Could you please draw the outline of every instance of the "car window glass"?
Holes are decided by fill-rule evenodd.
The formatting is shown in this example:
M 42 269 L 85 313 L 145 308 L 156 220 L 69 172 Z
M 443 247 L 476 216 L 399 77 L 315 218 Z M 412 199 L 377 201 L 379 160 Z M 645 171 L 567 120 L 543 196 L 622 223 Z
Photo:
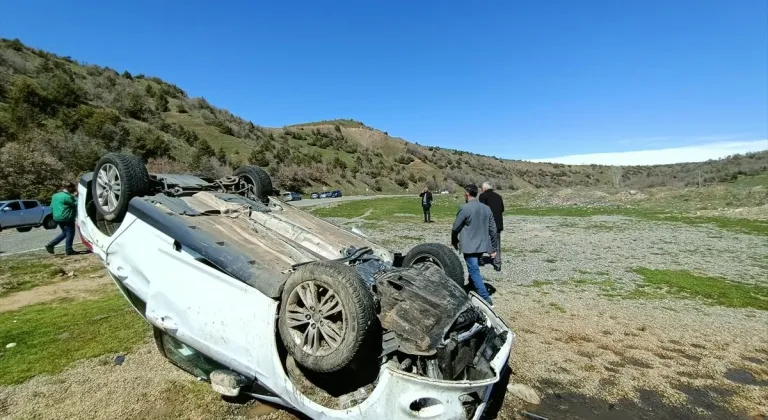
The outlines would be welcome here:
M 39 203 L 35 201 L 23 201 L 24 208 L 27 209 L 31 209 L 35 208 L 39 206 Z
M 5 207 L 11 211 L 14 211 L 21 210 L 21 207 L 20 202 L 11 202 Z
M 218 369 L 225 369 L 227 368 L 201 353 L 193 348 L 186 345 L 175 338 L 167 334 L 162 334 L 162 341 L 163 350 L 168 358 L 176 365 L 180 368 L 200 378 L 207 380 L 211 372 Z

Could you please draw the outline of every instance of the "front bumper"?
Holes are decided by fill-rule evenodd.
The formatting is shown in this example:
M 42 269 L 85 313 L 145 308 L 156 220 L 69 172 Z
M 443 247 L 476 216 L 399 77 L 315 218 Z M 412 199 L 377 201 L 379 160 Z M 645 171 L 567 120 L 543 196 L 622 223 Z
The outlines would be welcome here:
M 507 363 L 516 336 L 477 294 L 471 293 L 470 300 L 487 318 L 492 326 L 500 333 L 507 331 L 505 342 L 490 363 L 495 376 L 484 380 L 468 381 L 452 381 L 432 379 L 398 370 L 392 363 L 382 366 L 377 385 L 367 399 L 357 406 L 344 410 L 333 410 L 322 407 L 299 395 L 300 404 L 290 404 L 316 419 L 339 419 L 343 418 L 366 419 L 475 419 L 481 418 L 494 387 L 501 379 L 507 368 Z

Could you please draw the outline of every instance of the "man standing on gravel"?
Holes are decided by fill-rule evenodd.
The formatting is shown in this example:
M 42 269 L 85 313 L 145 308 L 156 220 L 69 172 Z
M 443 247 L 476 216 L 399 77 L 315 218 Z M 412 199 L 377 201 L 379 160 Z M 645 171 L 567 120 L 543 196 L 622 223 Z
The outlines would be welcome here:
M 77 201 L 74 195 L 76 191 L 74 183 L 68 183 L 63 186 L 61 190 L 53 195 L 51 201 L 51 208 L 53 220 L 57 223 L 62 232 L 44 247 L 49 254 L 54 254 L 54 247 L 65 239 L 65 255 L 72 255 L 77 254 L 73 249 L 73 243 L 75 232 L 75 219 L 76 215 Z
M 480 272 L 479 261 L 484 253 L 488 253 L 495 259 L 498 239 L 496 225 L 490 208 L 478 200 L 478 189 L 476 185 L 470 184 L 465 187 L 465 198 L 466 204 L 462 205 L 452 227 L 452 246 L 458 250 L 460 243 L 471 281 L 477 293 L 491 305 L 493 304 Z M 458 240 L 461 234 L 461 241 Z
M 484 182 L 482 185 L 482 192 L 479 196 L 479 201 L 490 208 L 496 225 L 498 241 L 498 245 L 496 249 L 496 255 L 493 262 L 493 266 L 496 271 L 501 271 L 501 232 L 503 229 L 503 221 L 504 203 L 502 197 L 493 190 L 493 186 L 488 182 Z
M 420 197 L 424 215 L 424 223 L 431 223 L 431 207 L 433 199 L 433 195 L 426 186 L 419 195 Z

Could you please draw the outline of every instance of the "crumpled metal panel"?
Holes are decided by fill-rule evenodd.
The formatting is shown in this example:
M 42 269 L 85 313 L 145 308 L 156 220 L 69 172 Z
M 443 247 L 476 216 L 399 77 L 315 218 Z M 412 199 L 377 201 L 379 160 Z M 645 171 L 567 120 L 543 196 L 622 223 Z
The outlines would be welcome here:
M 215 197 L 220 199 L 226 202 L 231 203 L 239 204 L 249 206 L 252 211 L 265 212 L 270 212 L 269 207 L 263 203 L 252 200 L 243 196 L 229 193 L 212 193 Z
M 446 275 L 438 266 L 425 264 L 418 267 L 388 270 L 376 277 L 376 284 L 381 310 L 379 317 L 382 327 L 395 333 L 400 342 L 400 350 L 408 354 L 428 356 L 435 354 L 439 346 L 459 315 L 471 306 L 467 293 Z
M 153 174 L 167 183 L 186 188 L 205 187 L 213 185 L 200 178 L 193 175 L 175 174 Z
M 163 194 L 157 194 L 157 195 L 145 197 L 144 200 L 151 202 L 153 204 L 160 204 L 166 207 L 171 211 L 179 215 L 198 216 L 203 214 L 186 203 L 183 199 L 174 197 L 169 197 Z

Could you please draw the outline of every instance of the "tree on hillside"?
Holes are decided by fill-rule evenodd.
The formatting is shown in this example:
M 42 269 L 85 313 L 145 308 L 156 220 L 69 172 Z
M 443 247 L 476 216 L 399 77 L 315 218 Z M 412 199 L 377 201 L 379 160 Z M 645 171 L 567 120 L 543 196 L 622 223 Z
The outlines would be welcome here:
M 133 133 L 129 142 L 129 146 L 134 154 L 141 157 L 145 161 L 151 158 L 170 157 L 170 146 L 162 135 L 155 130 L 149 127 L 145 127 Z
M 117 97 L 115 98 L 117 102 L 115 106 L 122 114 L 130 118 L 145 121 L 152 115 L 152 111 L 147 102 L 147 98 L 139 92 L 135 91 L 131 91 L 124 97 Z
M 347 169 L 347 164 L 337 155 L 335 155 L 330 165 L 334 168 L 342 169 L 343 170 Z
M 223 147 L 220 147 L 217 152 L 216 154 L 216 158 L 220 164 L 226 166 L 229 164 L 227 155 Z
M 248 162 L 254 165 L 266 168 L 271 164 L 264 150 L 259 148 L 251 151 L 251 152 L 248 158 Z
M 176 104 L 176 112 L 183 114 L 187 113 L 188 111 L 183 103 L 184 102 L 180 102 Z
M 155 99 L 156 110 L 159 112 L 166 112 L 170 111 L 169 106 L 169 102 L 166 96 L 162 94 L 158 93 Z
M 196 153 L 202 156 L 211 157 L 215 156 L 215 152 L 208 141 L 204 139 L 200 139 L 196 144 L 196 149 L 197 147 Z
M 131 73 L 126 70 L 122 73 L 122 77 L 127 79 L 129 80 L 133 80 Z
M 151 83 L 148 83 L 145 88 L 145 91 L 148 96 L 152 97 L 155 95 L 155 91 Z
M 64 166 L 46 150 L 44 146 L 37 144 L 23 144 L 19 142 L 6 144 L 0 151 L 0 197 L 7 199 L 34 198 L 47 199 L 56 190 L 67 174 Z
M 10 121 L 11 125 L 14 130 L 22 130 L 36 125 L 41 121 L 43 113 L 47 111 L 48 107 L 48 101 L 37 84 L 30 80 L 25 78 L 19 78 L 14 83 L 9 94 L 10 110 Z

